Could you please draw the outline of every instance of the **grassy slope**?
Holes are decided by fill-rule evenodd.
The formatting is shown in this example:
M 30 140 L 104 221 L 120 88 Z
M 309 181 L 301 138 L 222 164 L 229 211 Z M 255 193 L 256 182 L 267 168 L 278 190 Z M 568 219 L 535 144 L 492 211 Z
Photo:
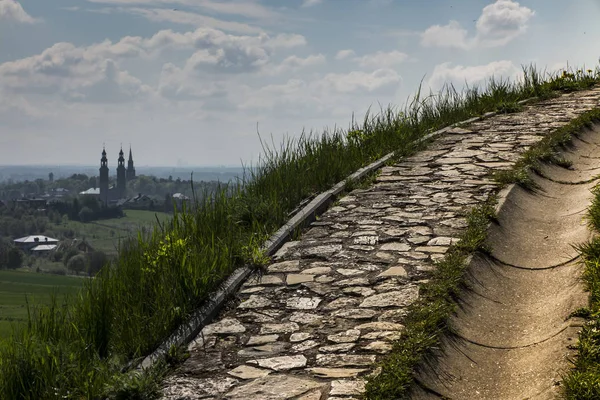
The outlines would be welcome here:
M 50 304 L 53 293 L 59 296 L 67 294 L 75 294 L 81 287 L 84 279 L 80 278 L 14 271 L 0 271 L 0 340 L 9 336 L 12 331 L 11 325 L 26 322 L 27 320 L 27 310 L 26 303 L 35 304 Z
M 164 231 L 158 230 L 123 247 L 116 264 L 103 270 L 86 288 L 77 299 L 62 307 L 55 303 L 35 314 L 30 325 L 14 340 L 0 348 L 0 397 L 9 399 L 55 397 L 98 398 L 121 380 L 119 372 L 124 363 L 149 352 L 207 298 L 212 289 L 240 264 L 265 261 L 260 252 L 262 242 L 287 219 L 289 214 L 303 199 L 328 188 L 362 166 L 391 151 L 401 156 L 413 150 L 414 140 L 429 132 L 468 118 L 499 109 L 506 112 L 518 109 L 517 101 L 534 96 L 549 96 L 554 89 L 582 89 L 600 81 L 600 71 L 548 77 L 545 83 L 534 67 L 525 71 L 524 81 L 517 84 L 493 81 L 483 90 L 472 88 L 461 94 L 448 86 L 438 94 L 422 98 L 419 92 L 403 111 L 390 108 L 377 115 L 370 115 L 360 124 L 353 123 L 349 132 L 338 130 L 315 136 L 305 135 L 298 139 L 286 142 L 277 150 L 265 149 L 265 157 L 249 177 L 246 187 L 229 196 L 226 190 L 216 194 L 213 202 L 206 196 L 195 213 L 180 213 Z

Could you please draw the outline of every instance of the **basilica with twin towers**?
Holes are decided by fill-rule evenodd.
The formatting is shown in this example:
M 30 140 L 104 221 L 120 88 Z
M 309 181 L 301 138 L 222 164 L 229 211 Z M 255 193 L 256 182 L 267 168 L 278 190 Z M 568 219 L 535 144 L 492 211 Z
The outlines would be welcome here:
M 136 175 L 131 147 L 130 147 L 127 167 L 125 167 L 125 161 L 123 149 L 120 150 L 116 169 L 117 173 L 116 186 L 110 187 L 109 184 L 109 172 L 107 154 L 105 148 L 103 148 L 99 173 L 99 185 L 98 185 L 100 193 L 99 198 L 106 204 L 117 201 L 126 197 L 127 182 L 135 179 Z

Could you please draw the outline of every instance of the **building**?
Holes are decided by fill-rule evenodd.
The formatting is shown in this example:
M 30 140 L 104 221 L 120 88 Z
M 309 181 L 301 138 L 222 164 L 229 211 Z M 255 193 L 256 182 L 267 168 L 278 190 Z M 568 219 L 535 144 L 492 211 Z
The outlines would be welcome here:
M 49 237 L 41 235 L 32 235 L 16 239 L 13 241 L 15 246 L 25 251 L 38 252 L 42 252 L 54 250 L 57 246 L 60 240 Z
M 116 186 L 109 187 L 109 172 L 107 154 L 105 148 L 103 148 L 99 173 L 99 183 L 98 187 L 99 191 L 99 197 L 105 204 L 116 203 L 117 201 L 126 197 L 127 182 L 131 180 L 135 179 L 135 171 L 131 148 L 130 147 L 129 158 L 127 169 L 125 166 L 125 162 L 123 150 L 121 148 L 117 162 L 117 181 Z

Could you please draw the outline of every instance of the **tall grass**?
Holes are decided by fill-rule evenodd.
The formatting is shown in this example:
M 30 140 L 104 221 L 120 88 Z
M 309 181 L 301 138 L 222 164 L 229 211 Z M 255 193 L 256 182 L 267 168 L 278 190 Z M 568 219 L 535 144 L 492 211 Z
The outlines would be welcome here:
M 114 388 L 123 386 L 120 374 L 127 362 L 148 354 L 179 324 L 208 297 L 209 293 L 238 266 L 265 261 L 259 247 L 289 216 L 301 201 L 328 188 L 359 168 L 392 151 L 401 156 L 415 150 L 417 139 L 432 131 L 468 118 L 499 109 L 531 96 L 549 96 L 555 88 L 575 90 L 600 82 L 600 69 L 571 77 L 547 74 L 544 82 L 534 67 L 524 68 L 524 78 L 518 82 L 491 80 L 485 89 L 469 88 L 460 93 L 451 86 L 446 86 L 438 93 L 423 97 L 420 89 L 402 110 L 388 106 L 375 114 L 368 112 L 360 124 L 353 120 L 348 130 L 336 129 L 318 135 L 302 133 L 299 138 L 285 140 L 279 148 L 264 146 L 264 155 L 256 167 L 248 168 L 240 185 L 225 186 L 195 204 L 192 209 L 176 212 L 172 220 L 121 245 L 117 262 L 107 266 L 92 280 L 88 280 L 79 295 L 60 303 L 54 301 L 50 306 L 31 310 L 28 326 L 14 330 L 13 337 L 0 346 L 0 399 L 93 398 L 116 394 Z

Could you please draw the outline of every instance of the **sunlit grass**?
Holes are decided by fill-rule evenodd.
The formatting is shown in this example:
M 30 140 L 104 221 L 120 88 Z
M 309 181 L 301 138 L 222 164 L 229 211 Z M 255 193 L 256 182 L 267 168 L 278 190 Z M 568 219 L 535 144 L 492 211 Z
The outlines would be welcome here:
M 589 87 L 590 83 L 600 81 L 600 70 L 584 75 L 542 77 L 532 66 L 524 69 L 524 79 L 515 83 L 492 79 L 484 90 L 474 87 L 459 93 L 451 86 L 446 86 L 438 93 L 425 96 L 419 90 L 403 109 L 393 107 L 381 108 L 378 113 L 367 113 L 361 122 L 352 121 L 348 130 L 336 129 L 319 134 L 305 133 L 298 138 L 285 140 L 279 147 L 264 145 L 264 154 L 257 166 L 247 169 L 240 185 L 224 186 L 209 195 L 199 196 L 202 200 L 190 209 L 182 211 L 150 232 L 122 244 L 117 261 L 107 266 L 92 280 L 86 280 L 85 287 L 78 295 L 31 311 L 28 323 L 0 348 L 0 399 L 79 398 L 99 398 L 103 396 L 126 396 L 121 392 L 137 393 L 134 382 L 149 382 L 143 377 L 125 381 L 120 372 L 127 363 L 149 353 L 206 300 L 210 292 L 236 268 L 244 264 L 263 263 L 265 258 L 260 249 L 265 240 L 286 221 L 290 213 L 304 200 L 330 187 L 361 167 L 392 151 L 399 157 L 417 149 L 416 140 L 435 130 L 490 111 L 513 112 L 517 101 L 535 96 L 550 97 L 554 89 L 573 90 Z

